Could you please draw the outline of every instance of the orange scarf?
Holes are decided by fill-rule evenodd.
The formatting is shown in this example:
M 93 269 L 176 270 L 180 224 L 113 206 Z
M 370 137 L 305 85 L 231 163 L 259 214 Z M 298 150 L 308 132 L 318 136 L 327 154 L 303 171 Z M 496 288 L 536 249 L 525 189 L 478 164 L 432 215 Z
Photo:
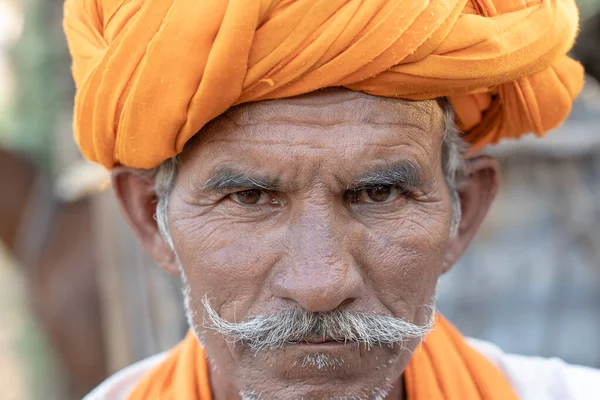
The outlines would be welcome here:
M 517 398 L 506 378 L 483 356 L 470 347 L 455 328 L 443 318 L 439 318 L 436 330 L 427 335 L 421 346 L 416 350 L 410 363 L 404 373 L 407 400 L 516 400 Z M 172 350 L 168 358 L 141 381 L 130 395 L 129 400 L 212 400 L 209 378 L 209 371 L 204 350 L 193 334 L 189 333 L 182 343 Z
M 567 118 L 573 100 L 583 85 L 583 67 L 565 55 L 574 42 L 578 26 L 578 12 L 573 0 L 125 0 L 66 0 L 64 25 L 73 59 L 73 73 L 77 87 L 74 123 L 76 138 L 84 156 L 109 168 L 119 164 L 140 168 L 151 168 L 182 151 L 185 143 L 210 121 L 234 105 L 252 101 L 293 96 L 326 87 L 339 86 L 376 95 L 418 100 L 447 96 L 455 109 L 458 124 L 473 150 L 500 139 L 534 132 L 540 136 Z

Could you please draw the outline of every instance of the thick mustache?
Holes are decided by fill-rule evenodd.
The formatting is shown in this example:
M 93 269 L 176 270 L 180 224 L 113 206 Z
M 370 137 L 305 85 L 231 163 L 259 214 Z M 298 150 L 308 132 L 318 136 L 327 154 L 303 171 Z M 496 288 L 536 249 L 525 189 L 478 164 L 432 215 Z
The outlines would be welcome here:
M 285 345 L 304 341 L 308 338 L 325 338 L 340 342 L 356 342 L 362 344 L 368 349 L 374 346 L 391 346 L 395 344 L 402 346 L 403 342 L 410 339 L 421 338 L 432 330 L 435 311 L 433 306 L 428 306 L 429 316 L 425 325 L 417 325 L 399 318 L 389 316 L 366 313 L 360 313 L 337 310 L 330 312 L 311 312 L 298 308 L 294 308 L 273 314 L 256 316 L 242 322 L 232 322 L 222 319 L 210 305 L 206 296 L 201 300 L 210 321 L 204 324 L 205 328 L 218 332 L 232 342 L 241 342 L 255 350 L 262 350 L 279 348 Z

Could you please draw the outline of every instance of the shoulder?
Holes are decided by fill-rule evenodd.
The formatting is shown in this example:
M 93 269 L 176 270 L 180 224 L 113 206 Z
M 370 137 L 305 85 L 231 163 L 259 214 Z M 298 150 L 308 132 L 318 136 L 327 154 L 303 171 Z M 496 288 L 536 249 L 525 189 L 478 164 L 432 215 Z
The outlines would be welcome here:
M 570 365 L 556 358 L 549 358 L 531 357 L 507 354 L 491 343 L 469 338 L 468 343 L 483 355 L 499 369 L 504 373 L 521 400 L 581 400 L 596 399 L 600 390 L 600 370 L 585 367 Z
M 137 383 L 162 362 L 166 359 L 168 353 L 160 353 L 131 365 L 113 375 L 106 380 L 95 389 L 82 399 L 84 400 L 125 400 Z

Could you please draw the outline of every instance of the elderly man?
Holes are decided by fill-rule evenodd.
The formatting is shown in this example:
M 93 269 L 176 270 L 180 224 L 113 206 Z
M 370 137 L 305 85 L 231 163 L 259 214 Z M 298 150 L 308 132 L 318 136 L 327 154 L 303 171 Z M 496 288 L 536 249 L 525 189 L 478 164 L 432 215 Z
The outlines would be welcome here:
M 577 31 L 577 11 L 572 1 L 472 0 L 423 1 L 413 0 L 68 0 L 65 7 L 65 28 L 74 60 L 73 71 L 78 90 L 75 107 L 76 138 L 85 156 L 113 170 L 113 184 L 123 212 L 144 248 L 165 270 L 182 276 L 191 334 L 173 350 L 137 364 L 106 381 L 88 399 L 346 399 L 469 400 L 594 398 L 600 391 L 598 372 L 557 362 L 506 356 L 490 344 L 466 340 L 433 309 L 436 284 L 464 252 L 487 212 L 497 187 L 497 164 L 489 157 L 475 155 L 485 144 L 531 132 L 541 135 L 564 120 L 582 84 L 582 67 L 566 56 Z

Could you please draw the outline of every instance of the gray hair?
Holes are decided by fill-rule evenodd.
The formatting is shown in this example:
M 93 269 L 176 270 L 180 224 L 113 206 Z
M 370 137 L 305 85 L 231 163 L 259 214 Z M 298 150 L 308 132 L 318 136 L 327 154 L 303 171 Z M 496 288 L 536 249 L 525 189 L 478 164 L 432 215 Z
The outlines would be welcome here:
M 455 113 L 447 99 L 439 99 L 444 114 L 444 132 L 442 146 L 442 166 L 446 185 L 449 191 L 452 202 L 451 236 L 457 233 L 461 218 L 461 207 L 457 183 L 458 179 L 464 172 L 464 154 L 467 148 L 466 143 L 460 138 L 460 133 L 455 124 Z M 155 180 L 153 188 L 158 198 L 155 217 L 159 230 L 172 249 L 174 248 L 169 229 L 168 220 L 168 210 L 169 198 L 175 183 L 179 167 L 179 161 L 176 156 L 167 160 L 148 172 Z
M 226 337 L 232 342 L 241 342 L 258 351 L 262 350 L 282 348 L 287 344 L 299 343 L 309 338 L 330 338 L 339 342 L 355 342 L 362 345 L 369 350 L 373 347 L 392 346 L 397 345 L 403 348 L 406 341 L 412 339 L 421 339 L 433 329 L 435 310 L 433 305 L 427 305 L 427 322 L 423 325 L 418 325 L 393 316 L 379 315 L 371 313 L 360 313 L 337 309 L 330 312 L 311 312 L 301 308 L 291 308 L 282 312 L 265 315 L 256 316 L 241 322 L 231 322 L 220 317 L 210 304 L 207 295 L 201 300 L 210 321 L 204 322 L 204 328 L 212 330 Z

